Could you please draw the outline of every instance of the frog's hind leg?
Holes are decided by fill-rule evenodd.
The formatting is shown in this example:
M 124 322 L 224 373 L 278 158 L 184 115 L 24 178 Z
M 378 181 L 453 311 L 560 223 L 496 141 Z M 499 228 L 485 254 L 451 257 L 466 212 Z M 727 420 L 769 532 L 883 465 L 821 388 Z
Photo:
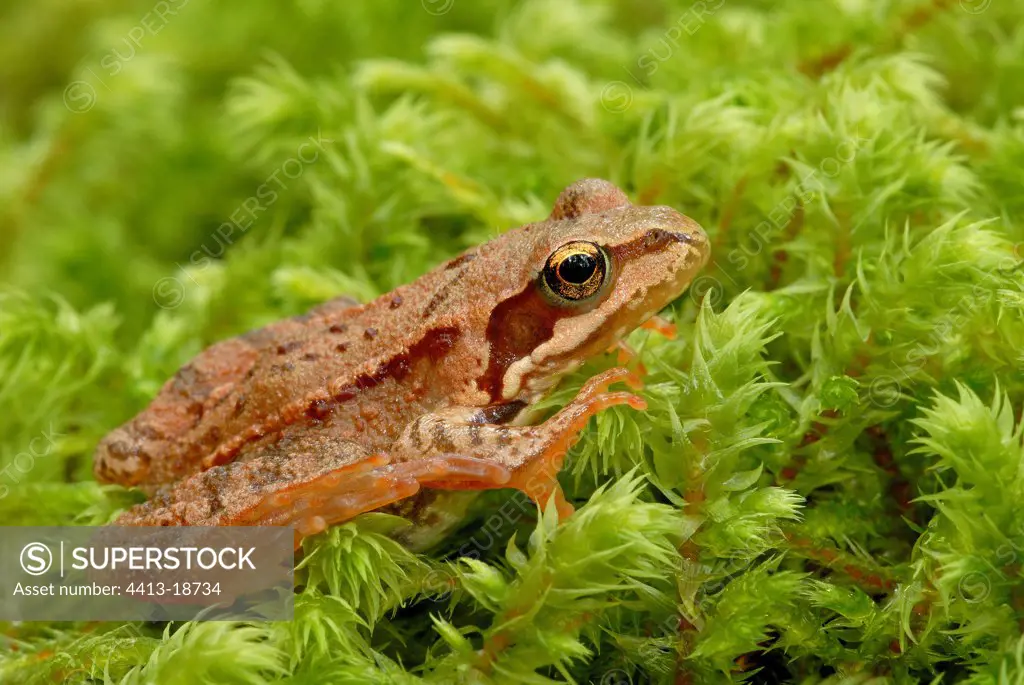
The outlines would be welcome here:
M 442 479 L 471 479 L 498 487 L 510 480 L 511 474 L 501 465 L 459 455 L 443 454 L 416 461 L 390 464 L 381 456 L 366 460 L 371 463 L 363 470 L 339 469 L 309 481 L 289 486 L 263 500 L 237 517 L 229 525 L 294 525 L 300 536 L 315 535 L 332 525 L 409 497 L 417 493 L 424 482 Z
M 387 456 L 369 454 L 356 444 L 333 439 L 328 435 L 313 435 L 291 440 L 282 440 L 247 460 L 214 467 L 161 490 L 151 500 L 129 510 L 115 522 L 120 525 L 166 526 L 171 525 L 293 525 L 300 536 L 313 535 L 331 525 L 416 494 L 424 481 L 448 478 L 472 479 L 498 484 L 506 482 L 511 475 L 503 466 L 457 455 L 437 455 L 416 461 L 391 464 Z

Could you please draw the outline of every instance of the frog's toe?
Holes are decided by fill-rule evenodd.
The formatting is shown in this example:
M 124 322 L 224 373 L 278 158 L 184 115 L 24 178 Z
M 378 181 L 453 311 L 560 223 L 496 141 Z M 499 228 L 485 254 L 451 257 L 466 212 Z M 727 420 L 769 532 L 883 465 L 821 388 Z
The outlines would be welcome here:
M 565 407 L 546 424 L 555 430 L 560 439 L 555 441 L 555 449 L 567 449 L 580 431 L 591 417 L 610 407 L 625 404 L 637 410 L 645 410 L 647 405 L 644 399 L 630 392 L 607 392 L 608 387 L 622 381 L 634 390 L 642 387 L 642 380 L 632 371 L 623 367 L 617 367 L 606 371 L 591 378 L 586 382 L 574 400 Z
M 482 459 L 462 456 L 463 455 L 445 453 L 424 459 L 392 466 L 396 471 L 417 479 L 421 483 L 435 487 L 442 487 L 445 481 L 472 481 L 493 486 L 502 486 L 510 480 L 511 472 L 502 465 Z
M 517 472 L 509 485 L 521 491 L 533 500 L 542 510 L 552 499 L 559 516 L 559 520 L 563 521 L 574 513 L 574 508 L 566 498 L 557 479 L 557 475 L 561 468 L 565 450 L 549 452 Z
M 639 355 L 633 347 L 625 340 L 621 340 L 608 350 L 609 353 L 617 352 L 617 363 L 623 366 L 631 366 L 640 377 L 647 376 L 647 370 L 643 363 L 639 360 Z
M 389 473 L 385 474 L 374 473 L 345 486 L 346 492 L 331 494 L 318 514 L 325 517 L 329 522 L 341 522 L 365 512 L 379 508 L 414 495 L 419 489 L 419 483 L 413 479 L 405 477 L 397 477 Z
M 677 325 L 659 315 L 655 315 L 639 326 L 646 330 L 650 330 L 658 333 L 669 340 L 673 340 L 677 335 Z
M 295 527 L 297 532 L 300 537 L 306 537 L 314 535 L 324 531 L 328 526 L 326 519 L 321 516 L 313 516 L 297 521 Z
M 568 448 L 587 423 L 591 417 L 613 406 L 627 405 L 636 410 L 644 411 L 647 407 L 646 401 L 641 397 L 629 392 L 610 392 L 595 395 L 569 405 L 552 419 L 553 423 L 552 427 L 556 429 L 564 442 L 559 445 Z
M 317 505 L 315 512 L 317 518 L 323 518 L 327 524 L 343 522 L 365 512 L 374 510 L 416 494 L 421 486 L 414 479 L 374 474 L 346 485 L 346 492 L 332 493 Z
M 643 381 L 637 373 L 625 367 L 616 367 L 605 371 L 590 378 L 582 387 L 572 404 L 583 402 L 597 395 L 605 392 L 612 385 L 619 382 L 623 382 L 633 390 L 640 390 L 643 386 Z

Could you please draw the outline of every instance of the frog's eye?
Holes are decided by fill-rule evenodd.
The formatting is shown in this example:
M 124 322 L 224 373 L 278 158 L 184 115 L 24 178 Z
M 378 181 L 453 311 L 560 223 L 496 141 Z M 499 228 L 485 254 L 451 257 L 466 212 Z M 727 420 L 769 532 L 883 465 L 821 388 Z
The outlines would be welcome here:
M 541 276 L 543 287 L 556 301 L 563 303 L 573 303 L 585 300 L 599 292 L 607 277 L 608 271 L 608 259 L 604 249 L 592 243 L 583 241 L 574 241 L 561 246 L 548 257 Z

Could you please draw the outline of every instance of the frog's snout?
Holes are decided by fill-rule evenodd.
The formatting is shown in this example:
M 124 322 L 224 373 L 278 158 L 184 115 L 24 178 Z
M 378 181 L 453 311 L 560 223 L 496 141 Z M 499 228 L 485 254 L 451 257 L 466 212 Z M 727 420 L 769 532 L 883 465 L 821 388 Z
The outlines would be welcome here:
M 704 229 L 695 221 L 674 208 L 666 206 L 651 207 L 650 218 L 655 232 L 659 232 L 665 234 L 664 238 L 696 247 L 706 246 L 708 240 Z
M 645 253 L 652 253 L 661 252 L 672 248 L 675 244 L 680 243 L 689 245 L 694 243 L 690 234 L 682 231 L 659 228 L 655 228 L 649 230 L 644 233 L 641 239 L 640 250 Z
M 647 247 L 654 248 L 659 247 L 661 243 L 668 243 L 675 242 L 693 245 L 703 241 L 703 231 L 699 240 L 689 233 L 677 230 L 661 229 L 655 229 L 645 234 L 645 240 Z
M 704 230 L 697 222 L 671 208 L 665 208 L 658 223 L 658 227 L 648 232 L 645 239 L 649 246 L 649 251 L 666 251 L 674 254 L 692 263 L 695 254 L 701 266 L 706 262 L 710 254 L 710 243 Z
M 710 242 L 706 233 L 699 223 L 688 217 L 673 210 L 674 214 L 678 217 L 676 225 L 672 228 L 671 232 L 678 236 L 677 241 L 687 246 L 691 250 L 701 255 L 701 264 L 705 264 L 710 255 Z

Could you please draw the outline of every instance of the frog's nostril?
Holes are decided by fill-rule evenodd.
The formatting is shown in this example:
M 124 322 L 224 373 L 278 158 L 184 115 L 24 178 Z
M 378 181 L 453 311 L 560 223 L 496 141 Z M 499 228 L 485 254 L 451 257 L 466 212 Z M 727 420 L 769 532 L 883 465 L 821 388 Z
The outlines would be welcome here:
M 662 229 L 654 229 L 647 232 L 644 236 L 644 243 L 646 248 L 655 248 L 663 246 L 667 244 L 677 242 L 691 244 L 694 242 L 693 237 L 686 233 L 679 232 Z

